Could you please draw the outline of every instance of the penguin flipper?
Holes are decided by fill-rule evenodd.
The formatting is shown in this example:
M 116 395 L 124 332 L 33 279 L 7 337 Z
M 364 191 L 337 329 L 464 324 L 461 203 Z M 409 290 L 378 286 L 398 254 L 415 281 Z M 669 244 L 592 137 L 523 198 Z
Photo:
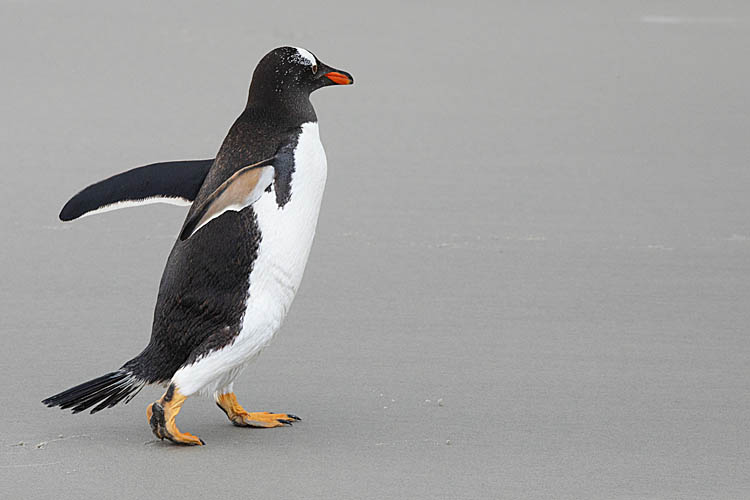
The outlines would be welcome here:
M 239 211 L 251 205 L 260 198 L 273 181 L 274 174 L 273 157 L 243 168 L 239 170 L 217 188 L 205 201 L 186 223 L 180 234 L 180 240 L 184 241 L 205 225 L 227 211 Z
M 272 183 L 275 187 L 276 201 L 279 207 L 283 207 L 291 198 L 291 178 L 295 169 L 294 158 L 294 152 L 297 146 L 299 135 L 299 130 L 294 130 L 283 140 L 274 156 L 239 170 L 217 188 L 202 204 L 186 222 L 180 234 L 180 240 L 184 241 L 209 222 L 227 211 L 240 211 L 256 202 Z
M 155 163 L 135 168 L 90 185 L 78 193 L 66 203 L 59 215 L 61 221 L 71 221 L 82 216 L 133 206 L 155 203 L 167 203 L 179 205 L 188 205 L 192 203 L 214 161 L 214 158 L 203 160 L 192 160 Z

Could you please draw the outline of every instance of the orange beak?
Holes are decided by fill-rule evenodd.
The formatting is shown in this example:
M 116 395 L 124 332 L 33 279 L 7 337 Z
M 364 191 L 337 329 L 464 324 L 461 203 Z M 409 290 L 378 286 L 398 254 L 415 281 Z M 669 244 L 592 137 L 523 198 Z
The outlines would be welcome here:
M 332 71 L 323 75 L 334 83 L 340 85 L 346 85 L 353 84 L 353 78 L 349 75 L 342 72 Z

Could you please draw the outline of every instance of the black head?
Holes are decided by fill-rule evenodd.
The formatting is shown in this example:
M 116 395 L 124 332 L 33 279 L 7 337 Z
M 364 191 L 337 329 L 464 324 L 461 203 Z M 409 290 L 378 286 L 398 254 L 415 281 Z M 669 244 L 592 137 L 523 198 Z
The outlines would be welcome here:
M 290 47 L 281 47 L 273 50 L 264 56 L 258 64 L 254 72 L 250 88 L 248 104 L 266 102 L 293 102 L 301 98 L 308 99 L 311 92 L 323 87 L 331 85 L 348 85 L 354 83 L 351 75 L 344 71 L 335 69 L 318 60 L 312 53 L 302 48 Z

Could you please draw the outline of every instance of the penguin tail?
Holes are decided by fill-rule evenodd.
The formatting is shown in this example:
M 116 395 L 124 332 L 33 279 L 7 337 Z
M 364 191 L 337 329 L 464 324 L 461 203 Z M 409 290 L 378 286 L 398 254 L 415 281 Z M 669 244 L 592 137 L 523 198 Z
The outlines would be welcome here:
M 42 403 L 49 407 L 58 406 L 62 409 L 71 409 L 73 413 L 78 413 L 94 406 L 90 413 L 95 413 L 103 409 L 112 407 L 124 400 L 125 403 L 129 402 L 142 388 L 146 384 L 144 380 L 137 377 L 128 370 L 120 369 L 83 383 L 43 400 Z

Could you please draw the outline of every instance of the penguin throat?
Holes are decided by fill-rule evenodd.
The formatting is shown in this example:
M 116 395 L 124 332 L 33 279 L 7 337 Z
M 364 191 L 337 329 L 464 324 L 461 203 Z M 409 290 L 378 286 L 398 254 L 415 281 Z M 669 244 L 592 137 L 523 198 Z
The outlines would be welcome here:
M 286 114 L 299 115 L 303 117 L 314 118 L 315 114 L 314 109 L 309 98 L 310 93 L 303 90 L 284 88 L 270 88 L 262 86 L 251 85 L 248 96 L 247 104 L 246 108 L 262 108 L 277 112 Z

